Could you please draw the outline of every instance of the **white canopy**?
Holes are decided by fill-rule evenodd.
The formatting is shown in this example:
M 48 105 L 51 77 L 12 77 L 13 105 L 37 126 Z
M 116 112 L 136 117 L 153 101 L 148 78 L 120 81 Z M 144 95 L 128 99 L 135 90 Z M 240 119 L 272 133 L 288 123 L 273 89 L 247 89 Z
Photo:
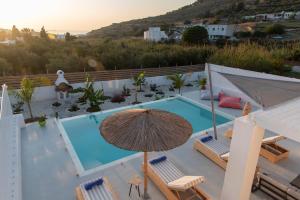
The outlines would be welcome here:
M 300 142 L 300 98 L 290 101 L 275 108 L 265 111 L 255 113 L 253 117 L 256 124 L 268 130 L 270 130 L 298 142 Z

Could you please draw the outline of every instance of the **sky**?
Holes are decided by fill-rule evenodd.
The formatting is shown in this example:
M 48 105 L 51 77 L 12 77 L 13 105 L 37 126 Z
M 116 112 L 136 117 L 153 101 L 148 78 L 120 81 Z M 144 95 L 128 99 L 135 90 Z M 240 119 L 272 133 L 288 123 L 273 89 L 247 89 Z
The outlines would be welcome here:
M 67 31 L 76 31 L 81 32 L 88 31 L 119 22 L 133 19 L 159 15 L 173 10 L 194 2 L 196 0 L 0 0 L 0 28 L 11 28 L 14 24 L 20 29 L 26 27 L 35 29 L 37 32 L 43 26 L 45 26 L 46 30 Z

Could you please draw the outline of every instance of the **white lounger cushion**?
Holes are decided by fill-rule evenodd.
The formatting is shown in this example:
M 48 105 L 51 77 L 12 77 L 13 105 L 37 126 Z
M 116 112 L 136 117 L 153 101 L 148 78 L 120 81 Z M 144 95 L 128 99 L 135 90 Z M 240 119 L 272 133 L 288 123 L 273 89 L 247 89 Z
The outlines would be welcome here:
M 281 140 L 285 139 L 285 137 L 283 136 L 278 136 L 280 135 L 276 136 L 273 136 L 266 138 L 263 139 L 262 143 L 265 144 L 274 143 Z
M 228 153 L 230 152 L 226 153 L 220 156 L 222 159 L 227 160 L 229 159 L 230 153 Z
M 105 182 L 103 182 L 103 184 L 99 186 L 95 186 L 90 190 L 87 191 L 84 186 L 87 182 L 85 183 L 80 185 L 81 190 L 83 194 L 85 200 L 114 200 L 114 199 L 110 191 L 106 187 Z M 91 180 L 90 182 L 92 182 Z
M 184 174 L 171 162 L 167 159 L 167 160 L 159 162 L 160 163 L 155 164 L 151 164 L 149 163 L 156 174 L 167 184 L 180 178 L 184 176 Z
M 181 191 L 185 191 L 190 188 L 196 186 L 196 185 L 205 181 L 205 178 L 202 176 L 185 176 L 176 180 L 169 183 L 168 182 L 168 187 L 172 189 Z

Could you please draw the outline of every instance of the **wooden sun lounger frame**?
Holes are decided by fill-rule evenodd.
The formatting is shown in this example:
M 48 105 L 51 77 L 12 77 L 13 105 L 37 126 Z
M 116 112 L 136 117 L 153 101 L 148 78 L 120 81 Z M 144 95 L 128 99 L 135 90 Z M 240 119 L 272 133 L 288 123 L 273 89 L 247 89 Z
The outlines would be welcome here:
M 160 177 L 160 176 L 156 174 L 154 170 L 152 169 L 151 164 L 148 164 L 148 168 L 147 172 L 148 176 L 152 181 L 159 189 L 164 195 L 165 196 L 167 200 L 180 200 L 180 199 L 177 195 L 176 191 L 171 190 Z M 192 189 L 200 196 L 204 199 L 207 200 L 211 200 L 211 198 L 202 190 L 198 187 L 193 187 Z M 144 169 L 144 164 L 142 164 L 142 168 L 141 166 L 142 172 Z
M 285 138 L 284 136 L 280 136 L 269 141 L 266 140 L 265 142 L 263 141 L 261 148 L 260 155 L 268 160 L 273 163 L 277 163 L 279 161 L 283 159 L 288 158 L 289 154 L 289 150 L 283 147 L 276 143 L 277 142 Z M 230 129 L 225 132 L 224 136 L 231 140 L 232 137 L 232 133 L 233 131 L 234 130 Z M 266 137 L 264 140 L 267 139 Z
M 112 185 L 109 181 L 107 177 L 103 177 L 103 182 L 104 180 L 103 184 L 105 184 L 105 187 L 111 192 L 113 199 L 118 200 L 119 200 L 119 196 L 118 195 L 115 191 Z M 77 186 L 75 190 L 76 196 L 76 200 L 87 200 L 84 197 L 80 187 L 79 185 L 78 188 Z
M 260 155 L 268 160 L 273 163 L 277 163 L 279 161 L 283 159 L 288 158 L 289 154 L 289 150 L 286 149 L 278 144 L 276 144 L 275 142 L 273 143 L 262 144 L 260 152 Z M 271 148 L 272 150 L 268 149 Z
M 222 158 L 209 148 L 201 142 L 197 140 L 195 140 L 193 147 L 193 148 L 201 153 L 208 158 L 214 162 L 218 165 L 225 170 L 226 170 L 228 160 Z

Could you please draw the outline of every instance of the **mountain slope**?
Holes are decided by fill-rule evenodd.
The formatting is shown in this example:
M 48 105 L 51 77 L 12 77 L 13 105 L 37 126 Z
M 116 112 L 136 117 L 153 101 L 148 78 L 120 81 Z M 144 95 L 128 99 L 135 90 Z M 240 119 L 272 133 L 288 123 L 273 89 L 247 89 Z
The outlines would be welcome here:
M 256 13 L 260 13 L 277 12 L 284 10 L 286 11 L 291 10 L 300 10 L 300 0 L 197 0 L 196 2 L 190 5 L 185 6 L 175 11 L 169 12 L 164 15 L 133 20 L 125 22 L 117 23 L 112 24 L 112 25 L 95 30 L 91 31 L 87 36 L 94 37 L 109 37 L 113 38 L 130 37 L 141 37 L 144 31 L 148 29 L 149 26 L 160 26 L 161 28 L 166 30 L 173 25 L 178 22 L 211 16 L 215 16 L 221 18 L 226 17 L 230 21 L 234 22 L 239 20 L 244 15 L 251 15 Z

